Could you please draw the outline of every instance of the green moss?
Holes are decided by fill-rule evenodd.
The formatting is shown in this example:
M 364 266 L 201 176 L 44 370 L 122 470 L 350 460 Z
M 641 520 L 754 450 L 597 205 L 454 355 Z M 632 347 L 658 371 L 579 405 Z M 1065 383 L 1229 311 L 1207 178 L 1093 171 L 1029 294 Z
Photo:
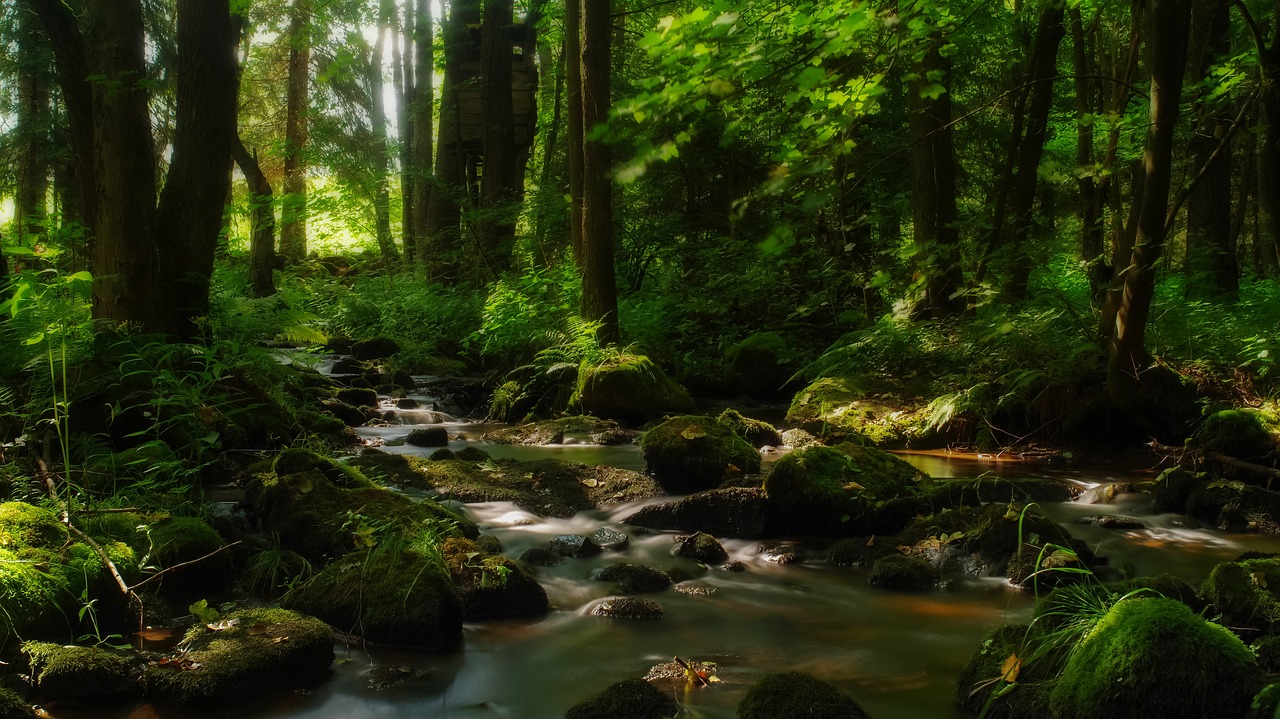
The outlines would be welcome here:
M 272 468 L 278 477 L 311 471 L 318 471 L 329 481 L 340 487 L 353 489 L 373 486 L 367 477 L 354 468 L 343 464 L 309 450 L 298 448 L 282 450 L 273 463 Z
M 228 585 L 231 568 L 231 556 L 226 551 L 210 555 L 225 544 L 223 538 L 206 522 L 200 518 L 172 516 L 149 526 L 152 564 L 165 568 L 200 559 L 199 563 L 168 572 L 161 580 L 164 593 L 181 595 L 219 592 Z
M 1251 559 L 1243 561 L 1224 563 L 1215 566 L 1201 587 L 1201 594 L 1222 616 L 1224 622 L 1229 626 L 1254 629 L 1267 633 L 1276 633 L 1280 626 L 1280 596 L 1276 595 L 1280 588 L 1280 559 Z
M 796 394 L 788 410 L 787 419 L 818 435 L 840 442 L 849 437 L 864 437 L 878 446 L 893 448 L 928 445 L 936 434 L 929 426 L 928 406 L 892 404 L 881 399 L 877 393 L 881 388 L 862 378 L 848 377 L 826 377 L 817 380 Z
M 997 681 L 1007 672 L 1005 664 L 1010 656 L 1029 657 L 1031 652 L 1027 646 L 1029 626 L 1020 624 L 1001 627 L 988 633 L 961 672 L 957 682 L 955 698 L 957 705 L 976 715 L 985 709 L 988 719 L 1016 719 L 1048 716 L 1048 680 L 1055 676 L 1061 664 L 1052 662 L 1052 656 L 1020 664 L 1016 678 L 1017 686 L 1001 696 L 993 698 L 992 694 L 1008 687 L 1008 682 Z
M 772 446 L 776 447 L 782 444 L 781 438 L 776 428 L 766 422 L 749 418 L 744 416 L 736 410 L 731 408 L 725 410 L 716 418 L 718 422 L 727 427 L 754 447 Z
M 132 675 L 136 658 L 121 652 L 102 648 L 55 644 L 46 642 L 25 642 L 20 649 L 28 662 L 33 685 L 45 699 L 65 699 L 107 696 L 129 692 L 136 688 Z
M 1261 685 L 1261 674 L 1249 649 L 1226 628 L 1206 621 L 1192 613 L 1186 605 L 1170 599 L 1152 598 L 1124 600 L 1112 607 L 1068 661 L 1050 696 L 1053 715 L 1059 719 L 1092 719 L 1096 717 L 1126 717 L 1130 719 L 1167 719 L 1171 717 L 1196 717 L 1200 719 L 1237 719 L 1248 710 L 1251 698 Z
M 36 716 L 31 706 L 15 693 L 7 688 L 0 687 L 0 719 L 35 719 Z
M 680 705 L 672 698 L 642 679 L 629 679 L 610 686 L 594 698 L 574 706 L 566 712 L 563 719 L 670 719 L 680 714 Z
M 727 349 L 724 355 L 724 379 L 729 391 L 760 397 L 776 397 L 793 373 L 794 365 L 790 358 L 794 352 L 794 345 L 776 332 L 755 333 Z
M 711 489 L 737 470 L 747 473 L 759 472 L 761 463 L 758 451 L 728 428 L 711 418 L 699 416 L 682 416 L 669 419 L 646 433 L 640 443 L 647 470 L 666 488 L 672 490 Z
M 622 354 L 595 365 L 584 360 L 579 369 L 577 389 L 571 403 L 580 406 L 584 413 L 632 424 L 640 424 L 668 413 L 692 411 L 693 402 L 685 389 L 673 381 L 646 356 Z
M 635 472 L 604 466 L 593 467 L 556 459 L 546 459 L 529 462 L 510 460 L 489 461 L 483 464 L 459 460 L 429 461 L 424 467 L 424 475 L 429 486 L 442 495 L 465 502 L 509 501 L 539 516 L 569 517 L 580 511 L 660 495 L 662 489 L 650 478 Z
M 426 461 L 419 457 L 408 455 L 393 454 L 374 449 L 369 449 L 348 461 L 347 465 L 359 471 L 364 475 L 382 484 L 404 487 L 429 487 L 424 468 Z M 451 450 L 441 449 L 436 452 L 448 452 L 452 455 Z M 431 460 L 440 459 L 433 455 Z M 443 456 L 439 458 L 454 458 Z
M 21 502 L 7 502 L 0 505 L 0 548 L 14 549 L 31 548 L 56 548 L 66 542 L 68 533 L 53 511 Z
M 861 475 L 846 454 L 828 447 L 817 446 L 792 452 L 778 461 L 764 483 L 768 504 L 770 532 L 783 534 L 797 532 L 824 535 L 854 534 L 858 532 L 859 522 L 869 510 L 872 498 L 860 484 Z
M 1280 683 L 1272 683 L 1262 688 L 1255 696 L 1251 704 L 1251 711 L 1246 715 L 1246 719 L 1273 719 L 1280 710 Z
M 871 570 L 869 577 L 870 584 L 884 588 L 914 590 L 932 588 L 939 580 L 939 575 L 928 560 L 920 556 L 905 556 L 901 554 L 890 554 L 876 561 Z
M 592 573 L 592 579 L 599 581 L 612 582 L 616 583 L 620 592 L 624 594 L 629 594 L 653 592 L 661 592 L 671 587 L 672 581 L 667 573 L 647 566 L 624 563 L 620 563 L 601 568 Z
M 371 550 L 353 552 L 331 563 L 303 585 L 287 593 L 282 601 L 286 607 L 317 616 L 345 632 L 360 634 L 374 642 L 452 651 L 460 644 L 463 615 L 460 600 L 443 559 L 435 549 L 395 551 L 384 545 Z
M 549 602 L 545 591 L 537 581 L 522 568 L 502 555 L 488 553 L 475 542 L 454 538 L 445 542 L 441 549 L 452 580 L 461 600 L 464 620 L 471 621 L 504 618 L 541 616 L 549 610 Z
M 332 630 L 320 620 L 283 609 L 251 609 L 236 612 L 224 618 L 224 623 L 235 622 L 228 628 L 213 632 L 200 624 L 190 630 L 184 640 L 186 664 L 148 666 L 143 677 L 149 693 L 179 704 L 228 704 L 245 701 L 268 692 L 310 686 L 326 678 L 334 656 Z
M 1232 409 L 1217 412 L 1207 417 L 1193 438 L 1194 446 L 1206 452 L 1217 452 L 1247 460 L 1261 458 L 1276 450 L 1276 440 L 1266 427 L 1257 413 L 1248 409 Z
M 808 719 L 868 719 L 868 715 L 856 701 L 833 686 L 808 674 L 800 672 L 786 672 L 767 675 L 748 690 L 737 709 L 740 719 L 775 719 L 801 717 Z

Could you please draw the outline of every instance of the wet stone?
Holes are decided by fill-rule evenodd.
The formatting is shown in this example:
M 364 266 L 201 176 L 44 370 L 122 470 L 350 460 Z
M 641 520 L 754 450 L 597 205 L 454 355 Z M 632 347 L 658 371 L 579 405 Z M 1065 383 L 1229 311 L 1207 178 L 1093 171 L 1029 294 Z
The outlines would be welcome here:
M 616 619 L 643 620 L 650 621 L 660 619 L 664 612 L 662 605 L 655 601 L 630 597 L 617 597 L 607 599 L 594 607 L 591 611 L 592 616 L 596 616 Z
M 699 532 L 680 539 L 673 551 L 675 555 L 699 561 L 709 565 L 718 564 L 728 559 L 728 554 L 720 543 L 712 536 L 705 533 Z
M 709 596 L 717 592 L 717 588 L 708 585 L 692 582 L 686 582 L 672 586 L 673 590 L 679 593 L 694 596 Z
M 1132 529 L 1142 529 L 1146 525 L 1139 519 L 1131 517 L 1113 515 L 1092 515 L 1083 517 L 1078 520 L 1082 524 L 1088 524 L 1107 529 L 1125 530 Z
M 404 440 L 405 443 L 415 446 L 426 447 L 443 447 L 447 445 L 448 441 L 448 436 L 447 429 L 443 427 L 429 427 L 413 430 Z
M 411 398 L 399 398 L 396 402 L 396 407 L 400 409 L 412 410 L 413 409 L 418 409 L 422 406 L 419 401 Z
M 599 554 L 602 549 L 589 538 L 579 535 L 560 535 L 550 539 L 549 549 L 556 554 L 565 557 L 582 558 Z
M 724 563 L 719 567 L 722 571 L 737 572 L 742 572 L 746 571 L 746 566 L 743 562 L 736 560 L 735 560 Z
M 663 571 L 646 566 L 625 563 L 621 563 L 598 569 L 592 573 L 592 578 L 598 581 L 616 582 L 619 592 L 625 594 L 633 594 L 666 591 L 672 584 L 672 579 Z
M 590 535 L 590 540 L 603 549 L 619 551 L 626 549 L 629 544 L 629 536 L 622 532 L 608 527 L 601 527 Z
M 527 550 L 518 557 L 518 560 L 534 566 L 548 567 L 557 565 L 562 561 L 562 557 L 558 554 L 550 549 L 540 547 L 536 547 Z
M 368 671 L 367 686 L 371 691 L 382 691 L 402 684 L 409 681 L 423 676 L 426 672 L 404 665 L 395 665 L 391 666 L 375 666 Z

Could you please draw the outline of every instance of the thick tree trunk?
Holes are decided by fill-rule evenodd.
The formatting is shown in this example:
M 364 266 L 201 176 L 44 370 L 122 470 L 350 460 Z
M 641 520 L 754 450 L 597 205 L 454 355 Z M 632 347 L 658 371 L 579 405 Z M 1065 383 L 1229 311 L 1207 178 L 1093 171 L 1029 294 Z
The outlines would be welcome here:
M 1207 91 L 1201 90 L 1195 128 L 1189 144 L 1194 178 L 1204 174 L 1188 198 L 1187 215 L 1185 295 L 1190 299 L 1215 299 L 1234 300 L 1239 289 L 1235 247 L 1232 235 L 1232 153 L 1229 143 L 1214 160 L 1213 155 L 1224 142 L 1230 143 L 1232 116 L 1222 108 L 1208 108 Z M 1228 6 L 1218 0 L 1198 0 L 1194 10 L 1191 77 L 1196 81 L 1208 80 L 1212 67 L 1230 52 L 1229 17 Z
M 259 166 L 256 150 L 252 155 L 244 146 L 239 137 L 236 137 L 232 148 L 235 161 L 245 176 L 248 187 L 252 221 L 249 266 L 250 294 L 258 299 L 276 294 L 273 278 L 273 270 L 275 258 L 274 236 L 276 223 L 274 210 L 273 191 L 269 182 Z
M 412 110 L 413 120 L 413 149 L 411 174 L 413 186 L 413 231 L 414 257 L 421 266 L 427 267 L 432 259 L 429 244 L 429 206 L 432 194 L 434 71 L 434 43 L 433 20 L 430 0 L 415 0 L 416 6 L 414 30 L 416 67 Z
M 567 0 L 565 6 L 565 32 L 564 55 L 566 59 L 565 71 L 567 92 L 567 131 L 569 140 L 567 146 L 570 207 L 570 242 L 573 256 L 580 266 L 583 262 L 582 213 L 583 184 L 584 180 L 583 153 L 584 132 L 581 59 L 582 47 L 581 0 Z
M 1008 300 L 1016 302 L 1026 298 L 1033 261 L 1028 246 L 1033 221 L 1032 214 L 1038 183 L 1038 170 L 1049 128 L 1049 117 L 1053 101 L 1058 49 L 1065 34 L 1064 19 L 1064 0 L 1052 0 L 1044 8 L 1040 16 L 1033 46 L 1029 74 L 1032 85 L 1026 122 L 1026 132 L 1019 147 L 1017 173 L 1011 198 L 1010 215 L 1012 222 L 1010 243 L 1014 254 L 1012 271 L 1005 293 Z
M 366 82 L 370 104 L 371 130 L 373 139 L 372 156 L 372 166 L 375 184 L 374 197 L 375 223 L 375 236 L 383 260 L 388 269 L 392 267 L 397 258 L 390 226 L 389 159 L 385 107 L 383 101 L 384 80 L 383 75 L 383 64 L 386 38 L 391 29 L 391 0 L 381 0 L 377 35 L 366 71 Z
M 1087 263 L 1098 263 L 1104 251 L 1104 230 L 1099 188 L 1093 171 L 1094 159 L 1094 137 L 1092 116 L 1097 113 L 1099 107 L 1097 103 L 1098 69 L 1092 58 L 1097 46 L 1091 47 L 1079 8 L 1070 8 L 1069 22 L 1072 39 L 1072 56 L 1077 122 L 1076 155 L 1078 201 L 1081 220 L 1081 257 Z M 1098 273 L 1090 272 L 1091 295 L 1097 297 L 1102 284 L 1093 280 Z
M 412 179 L 413 126 L 411 118 L 414 77 L 412 59 L 413 47 L 411 37 L 413 0 L 409 0 L 405 6 L 405 19 L 402 32 L 398 26 L 395 31 L 393 47 L 393 86 L 397 101 L 397 129 L 399 141 L 400 184 L 401 194 L 401 234 L 405 263 L 413 263 L 415 233 L 413 229 L 414 206 L 414 189 Z M 399 18 L 399 13 L 393 8 L 394 17 Z
M 308 137 L 308 124 L 310 72 L 310 46 L 311 0 L 293 0 L 289 33 L 290 50 L 289 55 L 285 138 L 283 195 L 281 199 L 281 226 L 280 253 L 292 260 L 299 261 L 307 255 L 306 221 L 307 189 L 307 163 L 305 154 Z
M 231 20 L 228 4 L 203 0 L 177 0 L 179 54 L 176 81 L 176 121 L 170 166 L 156 212 L 155 234 L 160 245 L 161 275 L 167 288 L 162 305 L 164 331 L 179 338 L 192 339 L 202 334 L 196 320 L 209 314 L 209 288 L 218 236 L 222 227 L 224 204 L 230 188 L 230 165 L 237 124 L 238 67 L 235 54 L 237 34 Z
M 31 244 L 45 233 L 45 222 L 50 169 L 47 150 L 50 119 L 49 88 L 46 79 L 48 58 L 41 48 L 37 17 L 30 12 L 20 12 L 17 57 L 18 93 L 15 134 L 20 155 L 17 170 L 13 231 L 16 240 L 24 244 Z
M 1134 246 L 1127 265 L 1118 269 L 1125 279 L 1110 339 L 1106 389 L 1113 404 L 1149 433 L 1163 435 L 1179 430 L 1175 425 L 1184 418 L 1170 411 L 1177 398 L 1177 380 L 1166 370 L 1153 364 L 1144 342 L 1155 285 L 1156 268 L 1164 248 L 1172 171 L 1172 155 L 1186 59 L 1191 0 L 1147 0 L 1146 7 L 1150 27 L 1146 40 L 1151 77 L 1150 94 L 1150 119 L 1143 161 L 1144 171 L 1141 193 L 1134 200 L 1140 202 Z
M 957 315 L 964 311 L 965 303 L 961 293 L 962 283 L 959 234 L 957 225 L 955 154 L 951 126 L 951 93 L 948 89 L 935 97 L 921 96 L 931 77 L 942 76 L 944 84 L 950 82 L 950 65 L 939 52 L 940 40 L 934 40 L 914 70 L 917 79 L 911 82 L 908 95 L 914 241 L 923 252 L 918 271 L 923 274 L 924 294 L 912 314 L 942 318 Z
M 601 139 L 589 140 L 584 136 L 582 142 L 582 254 L 580 260 L 584 319 L 601 322 L 599 337 L 601 343 L 618 343 L 620 339 L 617 311 L 617 297 L 613 247 L 611 157 L 609 146 Z M 586 132 L 607 121 L 610 104 L 610 3 L 600 0 L 584 0 L 581 12 L 582 30 L 581 74 L 582 126 Z
M 476 231 L 481 250 L 499 272 L 508 265 L 515 234 L 516 154 L 512 91 L 513 8 L 511 0 L 487 0 L 485 4 L 482 56 L 484 99 L 482 121 L 484 129 L 483 166 L 480 195 L 480 210 Z

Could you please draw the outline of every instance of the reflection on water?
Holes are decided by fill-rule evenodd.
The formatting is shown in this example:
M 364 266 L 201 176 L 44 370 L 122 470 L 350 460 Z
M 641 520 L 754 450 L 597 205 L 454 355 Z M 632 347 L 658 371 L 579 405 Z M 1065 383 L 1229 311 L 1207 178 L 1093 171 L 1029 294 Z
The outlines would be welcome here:
M 699 718 L 728 719 L 748 687 L 766 672 L 805 670 L 850 692 L 878 719 L 963 717 L 953 706 L 956 677 L 985 632 L 1005 622 L 1027 621 L 1034 599 L 999 579 L 978 580 L 926 593 L 899 593 L 870 588 L 865 570 L 830 567 L 820 561 L 822 543 L 799 541 L 792 543 L 806 562 L 783 567 L 769 562 L 757 541 L 725 540 L 725 548 L 748 568 L 743 572 L 711 571 L 671 554 L 673 534 L 632 532 L 629 548 L 538 570 L 538 578 L 547 591 L 554 610 L 539 621 L 485 623 L 467 626 L 464 652 L 443 656 L 393 650 L 341 650 L 332 681 L 313 690 L 225 712 L 202 714 L 153 707 L 121 708 L 120 713 L 60 711 L 58 717 L 294 719 L 419 719 L 484 717 L 557 718 L 569 707 L 623 678 L 642 676 L 650 667 L 677 656 L 717 662 L 723 684 L 682 690 L 679 697 Z M 1230 535 L 1189 527 L 1182 517 L 1152 514 L 1147 497 L 1110 491 L 1087 494 L 1084 501 L 1045 507 L 1047 512 L 1117 565 L 1139 574 L 1170 572 L 1197 584 L 1212 565 L 1249 549 L 1280 550 L 1280 537 Z M 665 615 L 660 621 L 619 621 L 586 616 L 584 607 L 614 593 L 611 585 L 589 579 L 593 569 L 623 560 L 662 568 L 703 589 L 699 595 L 672 591 L 646 596 L 663 604 Z M 499 537 L 511 558 L 562 533 L 585 534 L 601 527 L 627 529 L 621 521 L 644 503 L 544 521 L 508 503 L 490 502 L 465 508 L 484 530 Z M 990 461 L 974 456 L 904 455 L 906 459 L 934 476 L 977 477 L 987 472 L 1000 476 L 1053 478 L 1087 487 L 1151 477 L 1142 463 L 1073 467 Z M 446 418 L 455 449 L 474 443 L 495 456 L 528 459 L 551 457 L 641 469 L 637 447 L 515 447 L 479 443 L 483 427 Z M 366 688 L 370 665 L 407 665 L 422 670 L 421 677 L 379 693 Z M 1121 514 L 1142 518 L 1145 528 L 1118 532 L 1076 522 L 1085 514 Z M 405 425 L 358 430 L 362 436 L 394 441 L 413 427 Z M 432 449 L 390 445 L 386 451 L 427 455 Z M 1104 494 L 1110 503 L 1088 504 Z

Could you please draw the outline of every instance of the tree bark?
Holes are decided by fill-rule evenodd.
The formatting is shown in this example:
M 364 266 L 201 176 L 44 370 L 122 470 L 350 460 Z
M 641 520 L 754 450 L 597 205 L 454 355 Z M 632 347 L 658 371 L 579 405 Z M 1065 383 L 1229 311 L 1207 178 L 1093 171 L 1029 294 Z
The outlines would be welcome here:
M 307 114 L 309 110 L 311 0 L 293 0 L 288 39 L 290 46 L 288 71 L 283 193 L 281 200 L 281 223 L 280 252 L 289 259 L 300 262 L 307 254 L 306 217 L 308 168 L 305 154 L 308 137 L 308 125 Z
M 413 185 L 414 205 L 413 231 L 414 257 L 421 267 L 427 267 L 431 260 L 429 241 L 429 206 L 432 196 L 433 115 L 434 89 L 434 51 L 433 20 L 430 0 L 415 0 L 416 6 L 414 30 L 416 67 L 412 109 L 413 119 L 413 155 L 411 176 Z
M 412 179 L 413 130 L 412 115 L 414 76 L 412 58 L 413 46 L 411 37 L 413 24 L 413 0 L 408 0 L 405 5 L 405 16 L 402 30 L 399 26 L 399 12 L 393 9 L 393 17 L 397 18 L 393 47 L 393 85 L 397 100 L 397 127 L 399 142 L 401 205 L 401 237 L 406 265 L 413 262 L 415 233 L 413 227 L 414 209 L 414 189 Z
M 1079 8 L 1074 6 L 1068 11 L 1071 36 L 1077 123 L 1076 155 L 1078 203 L 1081 220 L 1081 257 L 1087 264 L 1099 263 L 1104 250 L 1104 228 L 1102 220 L 1102 204 L 1099 198 L 1099 190 L 1094 171 L 1094 117 L 1099 109 L 1096 77 L 1099 73 L 1092 54 L 1098 49 L 1089 45 L 1088 37 Z M 1101 283 L 1094 280 L 1098 273 L 1090 272 L 1091 295 L 1096 297 L 1101 289 Z
M 17 61 L 18 89 L 15 136 L 20 152 L 16 180 L 14 230 L 15 239 L 21 244 L 32 244 L 45 233 L 50 166 L 47 151 L 50 120 L 49 89 L 46 79 L 47 58 L 41 48 L 37 18 L 31 13 L 19 11 Z
M 584 176 L 583 155 L 584 128 L 582 86 L 582 25 L 580 0 L 567 0 L 565 6 L 565 31 L 564 54 L 566 61 L 565 71 L 567 94 L 567 132 L 569 140 L 567 145 L 570 207 L 570 240 L 573 256 L 580 266 L 583 262 L 582 213 L 583 180 Z
M 508 264 L 515 233 L 516 155 L 512 92 L 513 9 L 511 0 L 487 0 L 485 4 L 482 55 L 484 98 L 483 117 L 484 137 L 479 219 L 476 224 L 476 232 L 480 247 L 498 271 L 504 270 Z
M 386 38 L 391 29 L 391 0 L 381 0 L 377 29 L 377 35 L 366 71 L 366 82 L 370 103 L 371 130 L 373 139 L 372 160 L 375 189 L 374 195 L 375 225 L 375 236 L 384 263 L 388 268 L 392 267 L 397 258 L 390 227 L 389 156 L 386 127 L 387 123 L 383 95 L 384 86 L 383 67 Z
M 611 156 L 610 147 L 601 139 L 589 139 L 582 137 L 582 252 L 581 256 L 583 319 L 601 322 L 598 338 L 603 345 L 620 342 L 613 246 Z M 584 132 L 589 132 L 607 121 L 610 104 L 610 3 L 599 0 L 582 0 L 581 87 L 582 125 Z
M 256 151 L 251 154 L 237 136 L 232 148 L 235 161 L 244 175 L 248 186 L 252 220 L 249 266 L 250 295 L 257 298 L 267 297 L 276 294 L 273 277 L 275 257 L 274 236 L 276 223 L 274 209 L 273 191 L 268 180 L 260 168 Z

